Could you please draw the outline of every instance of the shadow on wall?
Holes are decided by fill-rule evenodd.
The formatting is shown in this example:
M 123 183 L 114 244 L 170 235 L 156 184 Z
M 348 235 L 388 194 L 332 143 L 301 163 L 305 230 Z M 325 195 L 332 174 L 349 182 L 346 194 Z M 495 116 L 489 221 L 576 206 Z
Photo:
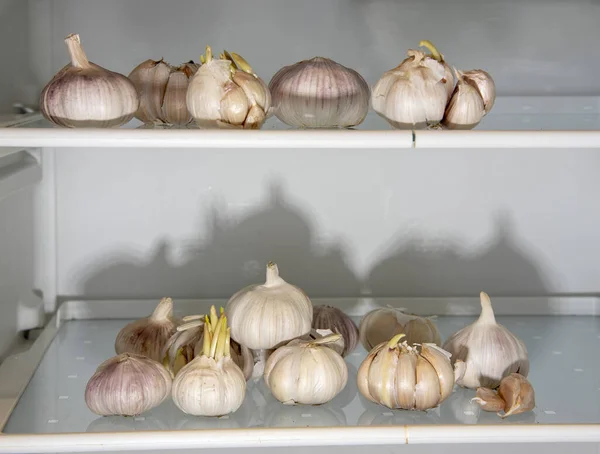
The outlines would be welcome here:
M 270 199 L 265 205 L 257 207 L 237 222 L 233 223 L 221 220 L 216 207 L 207 220 L 208 230 L 207 239 L 183 252 L 184 258 L 180 265 L 170 264 L 171 246 L 163 240 L 157 247 L 149 263 L 142 263 L 133 256 L 121 253 L 109 256 L 90 266 L 90 271 L 84 274 L 84 296 L 94 298 L 138 298 L 165 295 L 182 298 L 205 297 L 229 297 L 236 290 L 264 279 L 265 265 L 270 260 L 277 262 L 283 278 L 299 286 L 312 296 L 323 297 L 360 294 L 360 284 L 347 265 L 342 247 L 337 244 L 320 244 L 311 225 L 309 215 L 286 201 L 281 187 L 273 186 L 270 190 Z
M 368 286 L 374 296 L 402 296 L 407 297 L 426 296 L 430 297 L 443 296 L 477 296 L 482 289 L 494 296 L 545 296 L 552 290 L 532 258 L 518 241 L 510 219 L 506 213 L 497 216 L 494 235 L 487 245 L 479 252 L 474 254 L 469 252 L 457 241 L 445 240 L 434 245 L 428 244 L 425 238 L 413 237 L 402 237 L 396 245 L 392 246 L 390 255 L 373 268 L 368 278 Z
M 531 255 L 520 245 L 507 215 L 498 216 L 493 238 L 480 252 L 472 253 L 457 241 L 445 239 L 432 244 L 425 238 L 403 233 L 398 244 L 387 248 L 387 257 L 375 264 L 363 283 L 352 271 L 348 265 L 344 248 L 336 243 L 320 243 L 308 213 L 286 201 L 281 187 L 272 186 L 268 203 L 257 207 L 236 222 L 224 221 L 216 207 L 208 217 L 207 237 L 183 251 L 183 259 L 176 265 L 170 260 L 175 248 L 164 240 L 158 244 L 149 262 L 140 261 L 134 254 L 119 252 L 107 256 L 90 265 L 83 279 L 84 296 L 88 298 L 155 298 L 162 295 L 184 298 L 205 297 L 227 298 L 238 289 L 264 279 L 264 266 L 270 259 L 277 262 L 284 278 L 304 289 L 311 297 L 360 296 L 367 289 L 369 294 L 376 297 L 457 296 L 478 295 L 482 289 L 494 296 L 546 296 L 551 290 Z

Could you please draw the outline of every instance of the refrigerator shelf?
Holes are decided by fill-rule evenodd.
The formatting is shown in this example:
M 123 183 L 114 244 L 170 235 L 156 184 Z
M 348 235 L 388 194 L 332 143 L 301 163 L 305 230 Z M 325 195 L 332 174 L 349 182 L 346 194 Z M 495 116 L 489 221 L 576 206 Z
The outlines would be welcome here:
M 233 447 L 333 445 L 370 445 L 428 443 L 524 442 L 600 442 L 600 372 L 600 320 L 596 298 L 572 298 L 565 309 L 535 310 L 539 315 L 500 315 L 496 318 L 526 343 L 531 361 L 530 379 L 536 391 L 535 411 L 501 420 L 496 414 L 483 412 L 470 401 L 475 391 L 456 388 L 452 396 L 438 408 L 425 412 L 396 411 L 372 404 L 359 395 L 356 385 L 356 372 L 367 352 L 361 347 L 347 357 L 349 380 L 345 389 L 330 403 L 320 406 L 283 406 L 272 397 L 262 381 L 249 383 L 245 402 L 236 413 L 222 418 L 204 418 L 185 415 L 169 400 L 151 411 L 137 417 L 100 417 L 87 410 L 83 397 L 87 381 L 101 362 L 114 354 L 114 340 L 118 331 L 131 319 L 149 314 L 157 301 L 73 301 L 64 303 L 29 351 L 7 359 L 0 368 L 0 425 L 3 429 L 0 445 L 0 453 L 85 452 L 103 449 L 130 451 L 166 448 Z M 413 300 L 412 304 L 443 314 L 451 311 L 468 315 L 438 317 L 437 322 L 443 339 L 474 320 L 474 299 L 468 299 L 464 310 L 457 312 L 456 299 Z M 387 302 L 399 307 L 411 306 L 411 301 L 396 299 L 378 300 L 313 300 L 314 304 L 333 304 L 346 309 L 357 320 L 369 309 Z M 203 313 L 212 304 L 222 304 L 226 301 L 176 302 L 177 313 Z M 516 298 L 495 299 L 497 314 L 511 312 L 526 300 Z M 549 315 L 563 312 L 580 315 Z
M 69 129 L 53 127 L 51 123 L 37 115 L 31 115 L 20 123 L 8 122 L 0 130 L 0 147 L 76 147 L 163 148 L 167 147 L 188 148 L 339 148 L 390 148 L 397 149 L 443 147 L 480 148 L 577 148 L 600 147 L 600 97 L 590 96 L 562 97 L 498 97 L 493 109 L 473 131 L 420 131 L 393 130 L 385 120 L 371 110 L 363 124 L 352 130 L 301 130 L 289 127 L 272 116 L 260 131 L 222 130 L 200 130 L 192 127 L 180 129 L 144 128 L 137 119 L 120 128 L 110 129 Z

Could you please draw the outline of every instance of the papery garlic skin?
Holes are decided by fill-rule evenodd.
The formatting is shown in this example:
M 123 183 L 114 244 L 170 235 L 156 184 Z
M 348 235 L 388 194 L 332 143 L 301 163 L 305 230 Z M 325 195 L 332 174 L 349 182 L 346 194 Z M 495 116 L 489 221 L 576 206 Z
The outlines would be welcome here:
M 274 397 L 284 404 L 289 405 L 301 404 L 316 405 L 326 403 L 335 397 L 346 385 L 348 377 L 348 370 L 345 362 L 341 355 L 323 344 L 341 337 L 338 333 L 318 340 L 312 341 L 293 340 L 287 345 L 279 348 L 272 353 L 265 365 L 264 374 L 265 383 L 270 389 Z
M 42 91 L 40 97 L 40 110 L 44 117 L 56 125 L 70 128 L 81 127 L 93 127 L 106 128 L 119 126 L 131 121 L 139 105 L 139 99 L 135 88 L 131 81 L 124 75 L 105 69 L 89 61 L 81 45 L 79 35 L 72 34 L 65 39 L 71 58 L 71 63 L 58 72 Z
M 351 318 L 338 308 L 323 305 L 313 307 L 313 316 L 312 327 L 316 329 L 328 329 L 335 333 L 341 334 L 344 341 L 344 347 L 341 355 L 345 356 L 353 351 L 357 346 L 359 338 L 359 329 Z
M 187 414 L 199 416 L 221 416 L 235 412 L 241 405 L 245 397 L 246 380 L 240 368 L 229 357 L 225 357 L 216 362 L 215 359 L 204 356 L 199 356 L 182 368 L 173 381 L 172 398 L 178 408 Z
M 489 113 L 495 103 L 496 95 L 496 90 L 495 83 L 490 74 L 485 71 L 480 69 L 472 70 L 463 72 L 462 75 L 465 81 L 476 88 L 483 100 L 485 113 Z
M 267 267 L 265 284 L 249 286 L 239 291 L 230 298 L 225 309 L 231 326 L 231 336 L 237 342 L 253 350 L 271 349 L 284 341 L 293 339 L 310 332 L 313 313 L 312 303 L 306 294 L 299 288 L 286 282 L 280 277 L 277 265 L 270 262 Z
M 422 129 L 438 123 L 442 120 L 448 97 L 447 92 L 444 66 L 436 60 L 426 56 L 423 52 L 416 50 L 408 50 L 409 57 L 397 67 L 384 73 L 372 90 L 371 101 L 373 110 L 388 121 L 394 127 L 400 129 Z
M 454 76 L 454 72 L 451 66 L 446 62 L 444 57 L 436 48 L 430 40 L 424 40 L 419 43 L 419 47 L 424 47 L 431 51 L 431 54 L 427 56 L 440 62 L 444 69 L 444 79 L 443 81 L 446 89 L 447 95 L 447 100 L 450 100 L 455 87 L 456 81 Z
M 482 98 L 477 88 L 465 81 L 462 76 L 462 73 L 458 72 L 459 76 L 458 81 L 453 94 L 446 108 L 442 123 L 445 128 L 450 129 L 467 130 L 472 129 L 477 126 L 485 114 L 484 103 Z
M 403 337 L 400 333 L 387 342 L 383 342 L 374 348 L 360 366 L 357 379 L 358 387 L 362 395 L 371 401 L 385 406 L 392 409 L 425 410 L 436 407 L 451 395 L 454 384 L 454 373 L 449 359 L 450 354 L 434 344 L 424 344 L 420 346 L 411 346 L 404 342 L 399 345 L 399 340 Z
M 158 305 L 151 316 L 127 324 L 118 334 L 115 343 L 115 350 L 117 354 L 126 353 L 133 353 L 145 356 L 162 363 L 164 359 L 164 350 L 167 343 L 176 330 L 176 321 L 173 317 L 173 302 L 171 298 L 163 298 Z
M 268 87 L 253 71 L 246 61 L 238 55 L 226 53 L 219 59 L 213 58 L 211 48 L 207 46 L 203 64 L 191 80 L 187 91 L 186 100 L 188 110 L 198 125 L 202 128 L 230 128 L 259 129 L 266 119 L 271 107 L 271 97 Z
M 489 296 L 481 291 L 481 315 L 477 321 L 453 334 L 444 344 L 443 348 L 452 354 L 453 363 L 458 360 L 464 361 L 466 369 L 463 377 L 455 382 L 460 386 L 475 389 L 481 387 L 494 389 L 498 387 L 502 379 L 515 371 L 526 377 L 529 370 L 529 362 L 526 348 L 523 342 L 519 339 L 506 328 L 496 322 Z
M 348 128 L 358 125 L 364 121 L 368 112 L 370 92 L 368 84 L 358 72 L 337 63 L 327 58 L 316 57 L 309 60 L 305 60 L 283 68 L 274 75 L 269 84 L 269 88 L 272 94 L 274 115 L 287 125 L 303 128 Z
M 440 333 L 435 323 L 429 318 L 406 313 L 401 309 L 388 307 L 384 308 L 376 309 L 366 314 L 361 320 L 359 327 L 359 332 L 360 340 L 364 348 L 368 351 L 372 350 L 377 345 L 390 339 L 395 335 L 401 333 L 405 335 L 405 341 L 410 345 L 414 344 L 429 343 L 440 345 L 441 341 Z
M 338 334 L 329 329 L 311 329 L 310 333 L 307 334 L 296 339 L 304 341 L 311 342 L 330 336 L 334 334 Z M 345 349 L 345 342 L 343 337 L 340 333 L 339 339 L 335 341 L 331 341 L 325 344 L 321 344 L 324 346 L 332 349 L 342 357 Z M 290 343 L 286 341 L 283 346 Z
M 138 119 L 146 124 L 171 125 L 185 125 L 191 122 L 192 118 L 187 109 L 186 98 L 189 81 L 200 66 L 191 61 L 176 68 L 161 60 L 147 60 L 136 67 L 128 76 L 137 89 L 140 100 L 140 105 L 135 115 Z
M 141 414 L 161 404 L 171 392 L 172 381 L 169 372 L 159 363 L 146 357 L 130 353 L 123 353 L 102 363 L 88 382 L 85 391 L 85 400 L 89 409 L 98 415 L 107 416 L 115 415 L 132 416 Z

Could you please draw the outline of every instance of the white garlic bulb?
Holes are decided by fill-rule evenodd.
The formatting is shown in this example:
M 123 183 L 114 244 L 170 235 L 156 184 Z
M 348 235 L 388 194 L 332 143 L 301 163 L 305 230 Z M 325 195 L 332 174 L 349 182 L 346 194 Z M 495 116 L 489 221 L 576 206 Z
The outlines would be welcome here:
M 359 73 L 336 62 L 327 58 L 317 57 L 281 68 L 272 78 L 269 85 L 273 100 L 273 114 L 284 123 L 294 127 L 309 128 L 346 128 L 356 126 L 363 122 L 368 112 L 370 91 L 367 83 Z
M 197 356 L 201 355 L 203 351 L 203 342 L 204 326 L 206 322 L 210 325 L 212 319 L 214 324 L 217 319 L 217 314 L 214 305 L 211 309 L 210 316 L 195 316 L 197 315 L 183 317 L 183 324 L 179 325 L 175 334 L 173 334 L 167 343 L 163 351 L 163 357 L 168 358 L 168 366 L 175 376 L 184 366 L 190 362 Z M 252 353 L 247 347 L 241 345 L 233 340 L 231 340 L 230 347 L 230 355 L 233 361 L 239 366 L 247 381 L 252 375 L 254 363 Z M 221 307 L 221 314 L 225 311 Z
M 486 293 L 481 292 L 481 315 L 477 321 L 453 334 L 444 344 L 443 348 L 451 353 L 453 363 L 458 360 L 464 361 L 465 367 L 464 375 L 455 381 L 461 387 L 472 388 L 485 387 L 493 389 L 497 388 L 504 377 L 514 372 L 518 373 L 526 377 L 529 370 L 529 362 L 526 347 L 521 341 L 506 328 L 496 322 L 490 299 Z
M 251 285 L 239 291 L 231 297 L 226 306 L 226 312 L 230 322 L 232 338 L 237 342 L 253 350 L 255 354 L 255 362 L 260 364 L 254 374 L 258 374 L 266 359 L 267 350 L 275 348 L 279 344 L 310 332 L 313 314 L 312 303 L 306 294 L 299 288 L 284 281 L 279 275 L 278 266 L 270 261 L 266 269 L 266 282 L 261 285 Z
M 442 120 L 448 98 L 445 68 L 439 61 L 418 50 L 408 50 L 408 57 L 399 66 L 384 73 L 372 90 L 371 99 L 373 110 L 388 121 L 394 127 L 400 129 L 422 129 L 438 123 Z
M 445 128 L 450 129 L 473 129 L 481 120 L 485 114 L 484 103 L 478 89 L 464 79 L 461 72 L 457 71 L 458 77 L 458 81 L 453 94 L 446 108 L 442 123 Z
M 271 105 L 271 96 L 268 87 L 254 72 L 250 65 L 239 54 L 224 52 L 219 59 L 213 58 L 211 47 L 206 46 L 206 55 L 201 58 L 203 64 L 191 80 L 188 88 L 186 100 L 188 109 L 193 118 L 201 128 L 232 128 L 259 129 L 267 118 Z
M 357 326 L 351 318 L 338 308 L 322 305 L 313 308 L 313 316 L 312 327 L 316 329 L 328 329 L 335 333 L 341 334 L 344 342 L 343 351 L 340 353 L 345 356 L 353 351 L 356 347 L 359 337 L 359 332 Z
M 347 385 L 348 371 L 345 361 L 340 354 L 325 345 L 330 342 L 334 342 L 341 338 L 341 334 L 334 334 L 323 338 L 307 341 L 296 339 L 272 353 L 266 363 L 264 371 L 264 380 L 275 398 L 286 405 L 302 404 L 317 405 L 330 401 Z
M 186 103 L 186 96 L 190 78 L 194 75 L 200 66 L 191 61 L 183 64 L 178 67 L 173 67 L 161 59 L 160 61 L 147 60 L 139 65 L 129 74 L 129 78 L 136 87 L 140 100 L 140 105 L 135 116 L 141 121 L 148 124 L 185 125 L 191 122 L 192 118 L 188 111 Z
M 411 346 L 406 342 L 399 343 L 405 335 L 399 333 L 388 342 L 383 342 L 374 348 L 360 366 L 357 381 L 359 390 L 363 396 L 373 402 L 386 406 L 391 409 L 426 410 L 437 406 L 451 395 L 454 384 L 454 373 L 450 361 L 450 354 L 434 344 L 423 344 L 419 346 Z
M 40 93 L 40 110 L 46 119 L 57 125 L 65 127 L 113 127 L 123 125 L 132 119 L 139 105 L 139 99 L 135 88 L 131 81 L 124 75 L 105 69 L 89 61 L 81 45 L 79 35 L 71 34 L 65 39 L 71 58 L 71 63 L 59 71 Z
M 230 331 L 227 327 L 227 319 L 223 313 L 220 318 L 204 324 L 203 343 L 203 352 L 180 370 L 173 382 L 172 393 L 173 400 L 177 407 L 187 414 L 199 416 L 220 416 L 235 412 L 243 403 L 246 391 L 246 380 L 242 371 L 230 357 Z
M 170 393 L 172 383 L 170 373 L 159 363 L 146 357 L 130 353 L 123 353 L 102 363 L 88 382 L 85 391 L 85 401 L 90 410 L 97 414 L 105 416 L 115 415 L 132 416 L 141 414 L 161 404 Z
M 489 388 L 477 388 L 476 397 L 471 400 L 477 402 L 483 410 L 488 411 L 496 412 L 503 418 L 533 410 L 535 407 L 535 395 L 534 390 L 530 382 L 522 375 L 518 373 L 512 373 L 501 380 L 497 393 Z
M 176 330 L 176 322 L 173 317 L 173 302 L 171 298 L 163 298 L 159 303 L 151 316 L 127 324 L 118 334 L 115 343 L 115 350 L 117 354 L 129 352 L 134 353 L 148 357 L 162 363 L 165 357 L 163 356 L 165 346 Z
M 464 71 L 462 75 L 465 81 L 477 88 L 479 93 L 483 100 L 485 112 L 486 114 L 490 112 L 495 102 L 496 96 L 496 90 L 495 83 L 490 74 L 485 71 L 480 69 Z
M 434 322 L 429 318 L 406 313 L 403 309 L 388 307 L 376 309 L 366 314 L 361 320 L 359 330 L 361 343 L 367 351 L 401 333 L 405 335 L 405 341 L 410 345 L 417 343 L 430 343 L 440 345 L 441 341 L 440 333 Z

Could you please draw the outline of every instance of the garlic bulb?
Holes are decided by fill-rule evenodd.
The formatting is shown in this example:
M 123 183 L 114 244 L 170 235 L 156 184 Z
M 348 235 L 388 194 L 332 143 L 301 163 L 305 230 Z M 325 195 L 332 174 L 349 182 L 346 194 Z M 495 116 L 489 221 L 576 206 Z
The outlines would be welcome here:
M 482 309 L 480 317 L 477 321 L 453 334 L 445 343 L 443 348 L 451 353 L 453 363 L 458 360 L 464 361 L 466 367 L 464 375 L 455 382 L 460 386 L 470 388 L 486 387 L 493 389 L 498 387 L 502 378 L 514 372 L 527 376 L 529 369 L 529 362 L 526 348 L 524 344 L 506 328 L 496 322 L 489 296 L 482 291 L 480 295 Z
M 445 81 L 444 84 L 446 89 L 447 95 L 447 100 L 450 100 L 455 87 L 455 83 L 454 72 L 451 66 L 445 61 L 444 57 L 433 44 L 430 40 L 424 40 L 419 43 L 419 47 L 424 47 L 428 49 L 431 53 L 428 57 L 432 58 L 440 62 L 444 69 L 444 77 Z
M 369 351 L 381 343 L 391 339 L 394 335 L 402 333 L 405 335 L 405 341 L 410 345 L 417 343 L 430 343 L 440 345 L 441 341 L 439 330 L 433 321 L 429 318 L 414 315 L 405 313 L 402 309 L 388 307 L 373 310 L 365 315 L 361 320 L 359 330 L 360 336 L 360 340 L 364 348 Z
M 114 415 L 132 416 L 141 414 L 161 404 L 170 393 L 172 384 L 169 372 L 159 363 L 146 357 L 131 353 L 123 353 L 102 363 L 88 382 L 85 391 L 85 401 L 90 410 L 99 415 L 107 416 Z
M 205 56 L 201 57 L 203 64 L 191 80 L 187 93 L 186 100 L 188 109 L 197 124 L 203 128 L 230 128 L 259 129 L 265 121 L 271 106 L 271 96 L 268 87 L 254 72 L 250 65 L 238 54 L 224 52 L 219 59 L 213 58 L 211 47 L 207 46 Z
M 477 89 L 480 95 L 483 100 L 485 112 L 486 114 L 490 112 L 494 104 L 496 96 L 496 90 L 495 83 L 490 74 L 483 70 L 478 69 L 463 72 L 462 75 L 464 80 Z
M 246 389 L 246 382 L 243 372 L 234 362 L 231 357 L 230 342 L 230 330 L 227 326 L 227 319 L 223 313 L 220 318 L 212 317 L 210 321 L 204 324 L 203 343 L 203 349 L 202 353 L 181 369 L 173 381 L 172 398 L 177 407 L 187 414 L 199 416 L 220 416 L 235 412 L 241 405 L 244 400 Z M 213 305 L 211 313 L 215 310 Z
M 371 401 L 385 406 L 392 409 L 426 410 L 437 406 L 451 395 L 454 384 L 454 373 L 449 359 L 450 354 L 434 344 L 426 344 L 411 346 L 405 341 L 400 343 L 404 335 L 399 333 L 388 342 L 383 342 L 374 348 L 360 366 L 357 380 L 359 390 L 363 396 Z
M 408 50 L 408 57 L 399 66 L 384 73 L 380 79 L 373 88 L 371 98 L 373 110 L 388 121 L 394 127 L 400 129 L 422 129 L 440 122 L 443 118 L 446 105 L 448 99 L 446 73 L 444 65 L 434 57 L 441 58 L 441 54 L 436 53 L 433 58 L 418 50 Z
M 40 110 L 46 119 L 57 125 L 65 127 L 113 127 L 123 125 L 132 119 L 139 105 L 138 95 L 134 86 L 128 78 L 121 74 L 107 70 L 89 61 L 81 45 L 79 35 L 71 34 L 65 39 L 72 62 L 59 71 L 40 93 Z
M 316 329 L 328 329 L 335 333 L 341 334 L 344 342 L 344 347 L 341 353 L 343 357 L 355 349 L 358 342 L 359 334 L 358 328 L 349 316 L 339 309 L 329 306 L 323 305 L 314 307 L 313 312 L 313 316 L 312 327 Z
M 179 325 L 175 334 L 173 334 L 167 343 L 163 351 L 163 357 L 168 358 L 170 371 L 171 370 L 175 376 L 181 369 L 184 366 L 197 356 L 201 355 L 203 350 L 203 344 L 204 324 L 208 323 L 210 327 L 210 320 L 217 321 L 217 312 L 212 306 L 210 316 L 195 316 L 197 315 L 183 317 L 183 324 Z M 252 376 L 253 366 L 253 357 L 251 351 L 246 347 L 241 345 L 231 339 L 230 348 L 230 354 L 233 361 L 239 366 L 247 380 Z M 220 312 L 223 313 L 222 307 Z
M 139 120 L 147 124 L 186 125 L 191 122 L 192 118 L 188 111 L 186 103 L 186 96 L 190 78 L 194 75 L 200 66 L 191 61 L 178 67 L 173 67 L 161 59 L 160 61 L 147 60 L 139 65 L 129 74 L 129 78 L 136 87 L 140 100 L 140 105 L 135 115 Z
M 450 129 L 473 129 L 481 120 L 485 114 L 484 103 L 482 98 L 477 88 L 473 86 L 463 79 L 462 72 L 457 71 L 458 77 L 458 81 L 453 94 L 446 108 L 442 122 L 445 128 Z
M 262 363 L 259 368 L 264 366 L 266 350 L 274 348 L 280 343 L 310 333 L 313 313 L 312 303 L 308 297 L 301 289 L 284 281 L 279 275 L 278 266 L 270 261 L 266 269 L 266 283 L 261 285 L 251 285 L 239 291 L 231 297 L 226 306 L 226 312 L 230 321 L 232 338 L 237 342 L 253 350 L 256 355 L 256 362 Z
M 299 62 L 281 69 L 274 75 L 269 84 L 269 88 L 272 94 L 274 115 L 283 122 L 293 127 L 310 128 L 346 128 L 355 126 L 363 122 L 368 112 L 370 91 L 367 83 L 359 73 L 336 62 L 327 58 L 317 57 Z
M 476 395 L 477 397 L 471 400 L 476 402 L 486 411 L 493 411 L 503 418 L 514 415 L 530 411 L 535 407 L 535 394 L 532 386 L 528 380 L 522 375 L 518 373 L 512 373 L 502 379 L 497 393 L 489 388 L 478 388 Z M 504 413 L 500 413 L 503 409 Z
M 342 356 L 325 345 L 330 342 L 334 342 L 341 338 L 341 334 L 334 334 L 329 336 L 311 341 L 294 340 L 272 353 L 266 363 L 264 371 L 264 380 L 275 398 L 286 405 L 303 404 L 317 405 L 330 401 L 345 387 L 348 377 L 348 369 Z
M 159 303 L 151 316 L 127 324 L 118 334 L 115 343 L 115 350 L 117 354 L 128 352 L 143 355 L 162 363 L 164 358 L 163 353 L 164 348 L 172 334 L 174 334 L 176 329 L 176 322 L 173 318 L 173 302 L 171 298 L 163 298 Z

